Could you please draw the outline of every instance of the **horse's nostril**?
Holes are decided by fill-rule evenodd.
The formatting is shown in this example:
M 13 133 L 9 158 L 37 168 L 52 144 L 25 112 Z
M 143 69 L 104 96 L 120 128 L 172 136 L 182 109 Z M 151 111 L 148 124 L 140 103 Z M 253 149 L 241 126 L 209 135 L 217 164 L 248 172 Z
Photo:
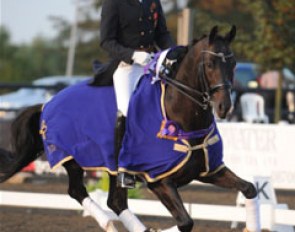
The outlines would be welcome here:
M 219 111 L 222 112 L 223 112 L 225 108 L 223 103 L 222 103 L 220 104 L 219 105 Z

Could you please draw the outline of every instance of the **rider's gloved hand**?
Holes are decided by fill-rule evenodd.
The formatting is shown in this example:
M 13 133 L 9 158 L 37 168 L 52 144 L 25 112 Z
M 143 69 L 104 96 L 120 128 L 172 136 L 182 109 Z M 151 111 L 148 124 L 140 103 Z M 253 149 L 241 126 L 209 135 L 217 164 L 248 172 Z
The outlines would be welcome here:
M 151 54 L 143 51 L 135 51 L 133 54 L 132 59 L 134 62 L 135 63 L 136 63 L 143 66 L 147 65 L 151 60 Z

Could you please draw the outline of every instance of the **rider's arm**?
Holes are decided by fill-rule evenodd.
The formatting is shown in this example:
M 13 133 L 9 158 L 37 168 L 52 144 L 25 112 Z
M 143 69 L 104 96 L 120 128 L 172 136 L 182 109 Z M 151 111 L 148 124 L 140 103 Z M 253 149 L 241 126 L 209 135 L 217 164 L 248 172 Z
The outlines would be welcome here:
M 166 22 L 164 14 L 160 1 L 158 1 L 157 7 L 157 11 L 158 15 L 156 16 L 158 21 L 157 20 L 157 25 L 155 31 L 155 40 L 157 44 L 162 50 L 176 45 L 172 38 L 170 33 L 167 28 Z
M 131 63 L 133 62 L 132 58 L 134 51 L 134 49 L 128 48 L 121 45 L 118 41 L 119 14 L 118 5 L 117 1 L 121 1 L 119 0 L 106 0 L 104 1 L 103 1 L 101 17 L 101 30 L 100 28 L 101 36 L 100 34 L 101 41 L 100 43 L 101 47 L 109 53 L 111 57 L 116 58 L 114 59 L 122 60 L 127 63 Z

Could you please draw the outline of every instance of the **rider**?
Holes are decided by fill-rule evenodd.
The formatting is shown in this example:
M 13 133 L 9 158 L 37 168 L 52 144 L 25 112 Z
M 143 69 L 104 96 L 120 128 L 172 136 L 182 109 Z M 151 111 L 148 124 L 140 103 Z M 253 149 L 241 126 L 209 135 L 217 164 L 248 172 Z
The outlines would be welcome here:
M 115 154 L 118 158 L 125 130 L 125 121 L 127 114 L 128 106 L 130 97 L 143 71 L 144 67 L 151 59 L 151 53 L 156 51 L 157 48 L 162 50 L 175 45 L 171 36 L 166 26 L 166 22 L 160 0 L 104 0 L 102 5 L 101 22 L 101 47 L 109 53 L 114 62 L 118 63 L 117 68 L 113 74 L 113 81 L 115 90 L 118 109 L 115 133 Z M 133 188 L 135 184 L 135 177 L 127 173 L 119 173 L 117 180 L 120 187 Z

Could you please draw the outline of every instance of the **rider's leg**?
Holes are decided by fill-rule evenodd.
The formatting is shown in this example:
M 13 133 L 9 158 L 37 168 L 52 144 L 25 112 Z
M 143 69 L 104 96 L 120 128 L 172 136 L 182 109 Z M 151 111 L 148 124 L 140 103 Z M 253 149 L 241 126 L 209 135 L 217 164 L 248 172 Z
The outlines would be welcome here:
M 116 149 L 115 153 L 117 160 L 118 160 L 123 138 L 125 131 L 125 119 L 127 115 L 128 107 L 130 98 L 139 80 L 140 76 L 143 72 L 143 67 L 135 64 L 131 65 L 121 62 L 113 75 L 113 79 L 116 96 L 117 105 L 119 112 L 117 118 L 115 133 L 115 143 Z M 127 173 L 123 172 L 124 173 L 118 173 L 118 185 L 124 188 L 135 188 L 135 176 L 131 175 Z
M 123 112 L 118 111 L 117 116 L 115 131 L 115 158 L 117 161 L 118 162 L 119 155 L 122 145 L 123 138 L 125 133 L 125 127 L 126 117 L 121 113 Z M 124 188 L 134 188 L 135 186 L 135 176 L 128 174 L 129 173 L 120 172 L 119 174 L 118 172 L 117 182 L 118 186 Z

